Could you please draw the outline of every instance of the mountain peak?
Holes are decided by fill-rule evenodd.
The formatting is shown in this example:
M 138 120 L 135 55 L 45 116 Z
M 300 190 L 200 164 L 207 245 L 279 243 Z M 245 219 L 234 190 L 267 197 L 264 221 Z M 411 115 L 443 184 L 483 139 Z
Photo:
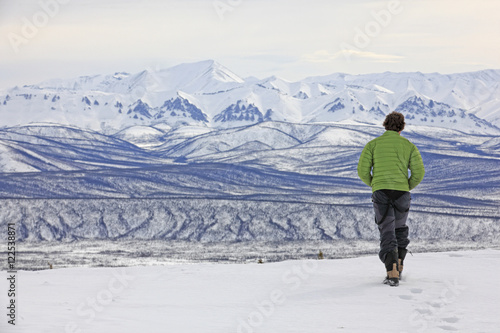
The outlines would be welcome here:
M 181 72 L 190 77 L 192 77 L 195 79 L 200 79 L 201 77 L 205 77 L 217 80 L 218 81 L 226 83 L 244 83 L 245 81 L 240 77 L 231 71 L 226 67 L 222 65 L 214 60 L 206 60 L 192 63 L 186 63 L 180 64 L 169 69 L 169 71 L 176 72 Z

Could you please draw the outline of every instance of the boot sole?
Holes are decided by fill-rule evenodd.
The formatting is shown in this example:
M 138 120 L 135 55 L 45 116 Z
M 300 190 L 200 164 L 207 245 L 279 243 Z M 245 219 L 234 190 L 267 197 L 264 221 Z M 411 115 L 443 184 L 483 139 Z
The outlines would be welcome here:
M 385 278 L 384 282 L 383 280 L 383 284 L 384 284 L 388 285 L 392 287 L 396 287 L 399 286 L 399 280 L 397 281 L 392 280 L 387 278 Z

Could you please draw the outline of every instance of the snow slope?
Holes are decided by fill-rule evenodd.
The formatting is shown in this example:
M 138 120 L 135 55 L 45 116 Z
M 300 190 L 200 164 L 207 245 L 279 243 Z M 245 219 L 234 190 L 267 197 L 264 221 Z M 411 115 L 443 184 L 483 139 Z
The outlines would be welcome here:
M 38 271 L 20 271 L 18 278 L 18 321 L 15 328 L 8 325 L 5 319 L 0 322 L 0 331 L 27 333 L 58 332 L 105 333 L 112 332 L 241 333 L 285 332 L 289 333 L 370 332 L 425 332 L 436 333 L 453 332 L 488 333 L 499 332 L 498 302 L 500 290 L 495 276 L 499 275 L 500 250 L 490 250 L 430 253 L 416 253 L 407 259 L 404 278 L 399 287 L 389 287 L 381 283 L 385 269 L 376 256 L 336 260 L 303 260 L 258 264 L 175 264 L 163 266 L 145 266 L 121 268 L 75 268 Z M 7 290 L 7 281 L 4 277 L 0 282 L 0 290 Z M 5 304 L 7 295 L 1 292 L 0 301 Z

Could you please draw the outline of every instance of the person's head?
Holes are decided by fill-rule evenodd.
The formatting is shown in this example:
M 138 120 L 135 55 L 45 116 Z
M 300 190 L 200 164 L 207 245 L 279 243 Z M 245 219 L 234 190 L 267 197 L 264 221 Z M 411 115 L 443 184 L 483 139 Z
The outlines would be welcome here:
M 397 131 L 395 132 L 400 132 L 404 129 L 405 125 L 404 115 L 398 112 L 394 111 L 387 115 L 383 123 L 383 127 L 384 126 L 386 130 Z

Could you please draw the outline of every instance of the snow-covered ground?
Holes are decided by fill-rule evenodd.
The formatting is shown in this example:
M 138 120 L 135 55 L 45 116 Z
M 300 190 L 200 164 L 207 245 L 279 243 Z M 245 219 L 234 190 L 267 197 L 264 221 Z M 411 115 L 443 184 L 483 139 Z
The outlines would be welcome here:
M 415 253 L 407 259 L 404 278 L 399 287 L 389 287 L 382 284 L 385 269 L 376 256 L 330 260 L 303 260 L 258 264 L 218 264 L 214 263 L 176 264 L 161 266 L 141 266 L 122 268 L 74 268 L 18 272 L 18 321 L 15 327 L 7 324 L 6 316 L 0 323 L 0 332 L 93 332 L 191 332 L 246 332 L 376 332 L 498 332 L 500 325 L 500 288 L 498 284 L 500 269 L 500 250 L 489 250 L 428 253 Z M 2 307 L 5 313 L 7 280 L 2 277 L 0 284 Z

